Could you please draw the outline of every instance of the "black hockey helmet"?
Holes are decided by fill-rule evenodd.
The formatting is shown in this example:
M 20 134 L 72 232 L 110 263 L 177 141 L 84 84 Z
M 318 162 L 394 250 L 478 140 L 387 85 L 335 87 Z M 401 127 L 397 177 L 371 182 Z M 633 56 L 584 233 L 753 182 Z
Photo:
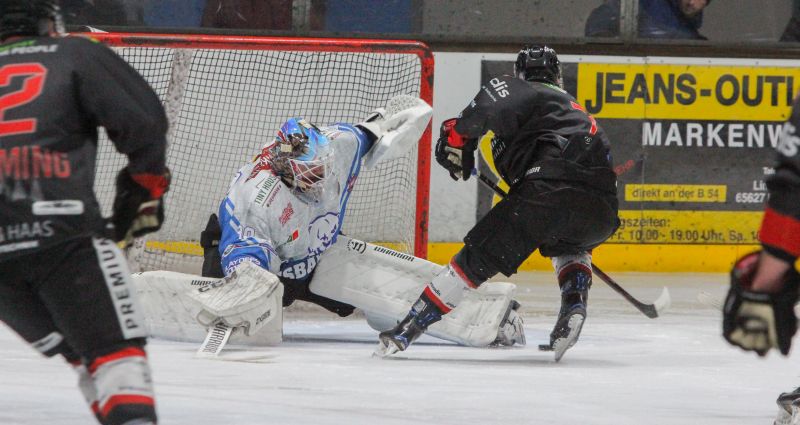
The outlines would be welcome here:
M 57 0 L 0 0 L 0 39 L 4 40 L 10 36 L 21 35 L 46 36 L 50 34 L 51 28 L 57 33 L 64 33 L 64 27 L 62 14 Z
M 562 76 L 560 62 L 555 51 L 550 47 L 542 45 L 529 45 L 524 47 L 519 53 L 514 68 L 515 76 L 526 81 L 536 81 L 545 82 L 563 87 Z

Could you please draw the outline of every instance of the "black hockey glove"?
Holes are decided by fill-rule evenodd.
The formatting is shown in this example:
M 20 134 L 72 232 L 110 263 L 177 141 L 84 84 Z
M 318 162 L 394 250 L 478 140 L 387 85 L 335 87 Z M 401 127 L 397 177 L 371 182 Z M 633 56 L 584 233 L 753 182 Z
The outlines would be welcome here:
M 443 121 L 440 130 L 440 135 L 435 148 L 435 156 L 438 163 L 443 167 L 449 171 L 451 177 L 455 180 L 459 179 L 468 180 L 474 167 L 474 152 L 475 148 L 474 143 L 470 143 L 461 136 L 454 128 L 457 121 L 456 117 Z
M 754 351 L 760 356 L 765 356 L 770 349 L 776 348 L 784 355 L 788 355 L 791 344 L 791 340 L 797 329 L 797 319 L 794 312 L 794 306 L 798 299 L 798 274 L 793 268 L 787 272 L 786 281 L 782 290 L 777 293 L 760 293 L 749 290 L 758 267 L 760 252 L 753 252 L 743 257 L 736 262 L 731 273 L 731 286 L 723 307 L 723 335 L 728 342 L 747 351 Z
M 125 168 L 117 175 L 116 186 L 117 193 L 114 201 L 112 221 L 114 228 L 116 242 L 122 242 L 124 247 L 130 245 L 134 238 L 159 230 L 164 219 L 163 194 L 168 190 L 171 178 L 169 170 L 160 175 L 154 174 L 132 174 Z

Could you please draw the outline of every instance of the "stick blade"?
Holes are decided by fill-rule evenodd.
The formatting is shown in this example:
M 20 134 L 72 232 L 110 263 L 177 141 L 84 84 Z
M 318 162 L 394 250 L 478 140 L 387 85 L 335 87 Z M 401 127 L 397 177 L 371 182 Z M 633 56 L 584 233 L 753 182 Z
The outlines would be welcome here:
M 669 308 L 671 305 L 671 299 L 670 294 L 667 287 L 664 287 L 661 294 L 658 299 L 654 303 L 657 311 L 662 312 Z
M 662 313 L 672 305 L 672 299 L 669 295 L 669 291 L 665 286 L 661 291 L 661 293 L 652 304 L 646 304 L 642 306 L 639 310 L 646 316 L 652 319 L 659 317 Z

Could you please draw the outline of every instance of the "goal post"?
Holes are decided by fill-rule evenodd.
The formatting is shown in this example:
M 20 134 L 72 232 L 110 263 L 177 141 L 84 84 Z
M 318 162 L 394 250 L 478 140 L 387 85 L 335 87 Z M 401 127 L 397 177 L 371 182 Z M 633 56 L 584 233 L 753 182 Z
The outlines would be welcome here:
M 111 33 L 92 33 L 91 37 L 110 46 L 145 78 L 163 101 L 170 123 L 168 138 L 167 163 L 173 174 L 172 185 L 165 198 L 166 219 L 161 230 L 148 236 L 138 256 L 139 269 L 198 272 L 202 259 L 199 237 L 211 213 L 215 213 L 235 172 L 273 138 L 281 123 L 293 116 L 301 116 L 320 126 L 339 122 L 358 123 L 395 95 L 414 94 L 432 105 L 434 64 L 432 52 L 425 44 L 415 41 L 238 36 Z M 430 124 L 418 144 L 406 157 L 378 165 L 373 171 L 363 169 L 348 204 L 342 232 L 352 237 L 388 245 L 419 257 L 426 258 L 430 168 L 431 131 Z M 110 215 L 116 173 L 126 164 L 126 158 L 114 151 L 110 143 L 100 142 L 95 190 L 105 215 Z

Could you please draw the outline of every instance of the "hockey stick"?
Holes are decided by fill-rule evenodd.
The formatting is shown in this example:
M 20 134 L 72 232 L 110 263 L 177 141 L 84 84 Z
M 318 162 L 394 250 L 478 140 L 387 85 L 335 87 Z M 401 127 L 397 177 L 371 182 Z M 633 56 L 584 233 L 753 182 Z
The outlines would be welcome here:
M 633 296 L 593 263 L 591 263 L 592 271 L 614 290 L 646 316 L 650 318 L 657 318 L 661 312 L 668 308 L 671 302 L 670 296 L 666 287 L 664 287 L 659 297 L 651 304 L 647 304 L 640 301 Z M 477 176 L 479 180 L 492 190 L 502 198 L 506 197 L 507 193 L 488 177 L 478 172 L 477 169 L 473 169 L 472 174 Z

